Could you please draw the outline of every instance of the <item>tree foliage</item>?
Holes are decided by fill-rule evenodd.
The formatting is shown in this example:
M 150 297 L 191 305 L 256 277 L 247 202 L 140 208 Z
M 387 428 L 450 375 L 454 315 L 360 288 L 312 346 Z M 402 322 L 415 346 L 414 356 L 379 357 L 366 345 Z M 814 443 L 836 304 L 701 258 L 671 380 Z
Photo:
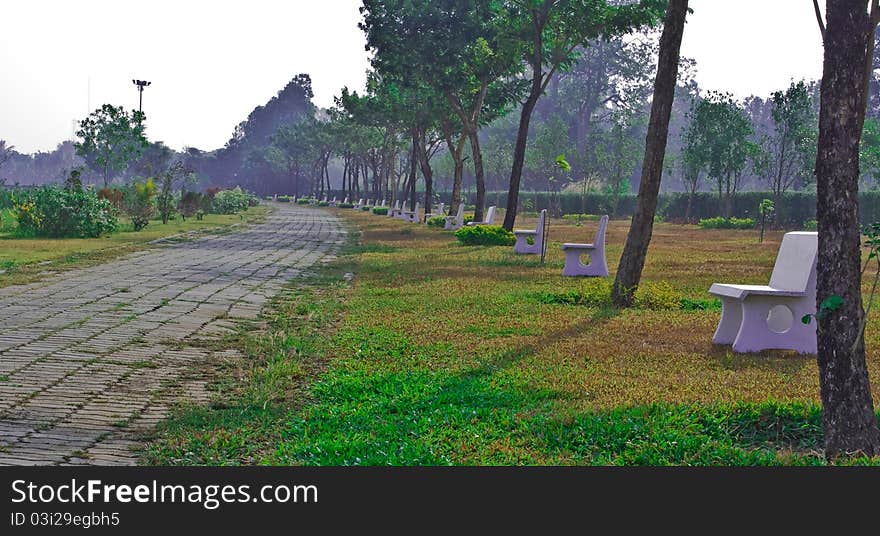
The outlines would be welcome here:
M 126 112 L 124 108 L 105 104 L 80 122 L 80 128 L 76 134 L 80 140 L 75 145 L 77 154 L 85 158 L 88 165 L 94 170 L 101 173 L 105 186 L 109 184 L 113 174 L 125 170 L 131 162 L 140 156 L 148 146 L 144 131 L 144 114 L 138 111 Z

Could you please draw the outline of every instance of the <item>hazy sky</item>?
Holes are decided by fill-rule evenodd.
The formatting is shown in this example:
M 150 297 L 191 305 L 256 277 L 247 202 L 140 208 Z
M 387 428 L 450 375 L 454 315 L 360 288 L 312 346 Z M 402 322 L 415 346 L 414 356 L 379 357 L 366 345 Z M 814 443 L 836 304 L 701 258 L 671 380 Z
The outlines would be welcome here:
M 343 85 L 361 90 L 368 64 L 363 35 L 357 28 L 359 0 L 264 0 L 234 1 L 176 0 L 17 0 L 4 3 L 0 29 L 0 136 L 23 152 L 53 149 L 59 141 L 72 138 L 74 122 L 104 102 L 136 108 L 138 93 L 131 81 L 135 77 L 153 82 L 143 95 L 149 137 L 179 149 L 185 145 L 210 150 L 224 145 L 235 126 L 256 106 L 264 103 L 298 73 L 310 73 L 318 106 L 329 106 Z M 755 94 L 764 95 L 787 86 L 791 79 L 818 78 L 821 74 L 821 44 L 810 0 L 690 0 L 694 12 L 686 26 L 682 54 L 697 60 L 697 80 L 703 88 L 729 91 L 740 97 Z

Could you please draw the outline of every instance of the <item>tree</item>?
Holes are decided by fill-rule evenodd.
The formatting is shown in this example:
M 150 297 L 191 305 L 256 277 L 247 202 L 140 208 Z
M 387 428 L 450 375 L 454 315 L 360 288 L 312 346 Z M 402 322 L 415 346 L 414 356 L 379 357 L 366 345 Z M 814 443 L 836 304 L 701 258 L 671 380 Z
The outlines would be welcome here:
M 655 24 L 663 12 L 666 0 L 642 0 L 633 4 L 621 4 L 611 3 L 606 0 L 508 0 L 503 3 L 503 25 L 507 33 L 506 38 L 512 43 L 517 43 L 521 52 L 530 77 L 528 93 L 522 104 L 510 178 L 506 212 L 503 227 L 511 231 L 515 222 L 518 198 L 531 118 L 539 98 L 545 91 L 555 73 L 570 68 L 577 58 L 576 49 L 601 36 L 611 37 L 627 33 L 636 28 Z
M 8 145 L 5 140 L 0 140 L 0 168 L 8 160 L 10 159 L 14 150 L 14 146 Z
M 416 135 L 426 145 L 426 126 L 431 125 L 441 133 L 455 164 L 452 201 L 449 213 L 454 213 L 460 200 L 463 141 L 469 141 L 477 190 L 475 218 L 481 219 L 486 194 L 483 159 L 478 130 L 482 125 L 505 112 L 521 83 L 513 76 L 521 70 L 516 48 L 508 46 L 497 18 L 499 4 L 486 0 L 366 0 L 361 10 L 365 21 L 360 25 L 367 35 L 367 47 L 374 51 L 372 66 L 382 77 L 391 78 L 402 91 L 407 88 L 421 94 L 417 107 L 410 108 L 413 121 L 419 118 Z M 418 160 L 426 180 L 426 188 L 430 191 L 430 169 L 425 167 L 424 151 L 419 151 Z
M 311 122 L 303 121 L 290 125 L 286 125 L 278 128 L 273 136 L 268 158 L 277 166 L 287 174 L 292 184 L 293 195 L 299 197 L 303 176 L 309 164 L 315 161 L 316 157 L 310 134 Z
M 661 38 L 657 73 L 654 86 L 654 95 L 646 140 L 646 147 L 636 208 L 612 288 L 612 302 L 619 307 L 627 307 L 632 305 L 635 291 L 638 287 L 651 237 L 662 175 L 669 123 L 677 79 L 681 44 L 688 7 L 688 0 L 670 0 L 665 16 L 663 33 Z
M 174 191 L 177 189 L 183 190 L 188 182 L 192 182 L 191 172 L 182 161 L 177 161 L 167 167 L 159 177 L 160 183 L 157 198 L 157 207 L 163 224 L 167 224 L 176 207 L 174 200 Z M 183 197 L 183 191 L 180 196 Z
M 690 163 L 701 162 L 709 178 L 716 182 L 722 217 L 730 217 L 732 210 L 732 202 L 748 164 L 755 157 L 757 145 L 750 139 L 754 132 L 751 120 L 739 104 L 728 94 L 709 92 L 705 98 L 696 100 L 690 114 L 690 123 L 685 135 L 684 159 Z
M 876 189 L 880 184 L 880 121 L 871 117 L 866 117 L 860 142 L 860 171 L 865 183 Z
M 768 181 L 774 196 L 775 206 L 781 207 L 781 196 L 799 180 L 803 183 L 812 182 L 808 177 L 812 176 L 816 155 L 815 119 L 811 98 L 805 83 L 801 81 L 791 84 L 787 90 L 774 92 L 771 97 L 774 132 L 764 143 L 764 149 L 770 158 L 767 163 Z
M 124 171 L 131 162 L 139 157 L 149 144 L 144 135 L 144 114 L 138 111 L 126 112 L 124 108 L 105 104 L 80 122 L 80 130 L 76 133 L 80 140 L 76 144 L 77 154 L 85 158 L 89 166 L 96 171 L 101 173 L 105 187 L 109 184 L 112 173 Z
M 864 316 L 861 291 L 861 236 L 858 215 L 859 145 L 864 121 L 868 73 L 864 67 L 866 55 L 873 56 L 874 14 L 878 12 L 876 0 L 872 0 L 870 18 L 864 0 L 827 0 L 824 22 L 816 4 L 817 16 L 823 36 L 824 53 L 820 103 L 818 149 L 816 162 L 818 239 L 817 284 L 818 361 L 825 453 L 828 458 L 854 453 L 880 455 L 880 433 L 875 414 L 866 362 L 862 323 Z M 837 307 L 831 310 L 822 307 L 832 302 Z
M 618 208 L 620 195 L 629 193 L 631 189 L 629 178 L 639 162 L 639 157 L 643 155 L 643 149 L 636 133 L 640 129 L 636 122 L 641 119 L 634 114 L 621 110 L 610 116 L 608 128 L 594 133 L 592 145 L 596 159 L 595 166 L 597 172 L 605 178 L 605 191 L 612 196 L 611 216 L 616 217 Z
M 547 207 L 550 214 L 557 217 L 561 216 L 561 208 L 559 202 L 558 193 L 562 186 L 566 175 L 562 173 L 557 161 L 558 156 L 571 153 L 570 140 L 563 119 L 555 114 L 552 118 L 536 126 L 531 144 L 527 147 L 526 158 L 527 167 L 537 174 L 536 180 L 543 180 L 543 187 L 549 194 Z

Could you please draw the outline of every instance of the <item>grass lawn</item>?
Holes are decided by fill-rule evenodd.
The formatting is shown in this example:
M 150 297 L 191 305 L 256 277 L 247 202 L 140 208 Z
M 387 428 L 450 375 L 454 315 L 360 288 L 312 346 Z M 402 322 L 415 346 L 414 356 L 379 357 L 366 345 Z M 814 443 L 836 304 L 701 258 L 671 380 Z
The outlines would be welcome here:
M 551 222 L 547 263 L 542 267 L 535 256 L 516 256 L 510 247 L 459 246 L 451 233 L 349 210 L 335 210 L 360 232 L 337 262 L 279 297 L 257 330 L 251 325 L 220 343 L 245 349 L 242 361 L 218 363 L 217 401 L 210 407 L 182 407 L 161 428 L 142 458 L 146 464 L 657 464 L 823 464 L 817 369 L 814 358 L 783 352 L 737 355 L 710 343 L 721 311 L 706 291 L 712 282 L 767 283 L 783 233 L 769 232 L 762 245 L 754 231 L 701 230 L 693 226 L 656 225 L 637 310 L 616 311 L 606 306 L 610 280 L 562 278 L 562 241 L 591 242 L 596 223 Z M 868 361 L 876 401 L 880 399 L 880 321 L 875 314 L 867 327 Z M 612 221 L 607 236 L 609 267 L 613 274 L 628 228 L 628 221 Z M 523 220 L 519 227 L 534 226 L 534 220 Z M 862 459 L 842 463 L 880 463 Z
M 67 238 L 57 239 L 16 237 L 13 230 L 14 221 L 8 211 L 0 212 L 0 270 L 6 270 L 0 276 L 0 287 L 30 282 L 49 271 L 53 272 L 106 261 L 112 258 L 147 246 L 151 241 L 184 233 L 195 233 L 214 230 L 236 224 L 255 221 L 263 218 L 269 208 L 264 205 L 251 208 L 240 215 L 223 215 L 207 214 L 201 221 L 193 218 L 184 221 L 179 218 L 164 224 L 159 220 L 154 220 L 145 228 L 137 233 L 133 231 L 130 221 L 120 217 L 120 231 L 101 238 Z

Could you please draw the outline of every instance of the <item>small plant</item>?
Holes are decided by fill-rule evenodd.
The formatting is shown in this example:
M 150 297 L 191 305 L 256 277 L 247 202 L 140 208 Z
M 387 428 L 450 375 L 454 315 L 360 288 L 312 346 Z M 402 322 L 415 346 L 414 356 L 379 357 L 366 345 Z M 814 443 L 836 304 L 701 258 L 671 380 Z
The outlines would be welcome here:
M 813 219 L 812 219 L 805 221 L 803 224 L 803 229 L 806 231 L 813 231 L 813 232 L 817 231 L 817 220 Z
M 387 215 L 388 213 L 388 207 L 373 207 L 372 212 L 373 214 L 380 215 Z
M 151 177 L 143 182 L 134 182 L 125 192 L 125 209 L 131 219 L 133 227 L 136 232 L 145 228 L 148 224 L 150 219 L 154 216 L 156 211 L 155 198 L 157 191 L 156 185 Z
M 760 242 L 763 242 L 766 223 L 768 220 L 772 220 L 775 210 L 775 205 L 773 200 L 764 198 L 758 206 L 758 213 L 761 217 L 761 223 Z
M 427 221 L 427 225 L 431 227 L 437 227 L 441 229 L 445 227 L 445 216 L 431 216 Z
M 320 201 L 317 205 L 319 207 L 327 207 L 329 206 L 329 202 L 324 201 Z
M 455 232 L 455 236 L 462 244 L 469 245 L 489 245 L 507 246 L 515 244 L 515 237 L 512 232 L 505 230 L 502 226 L 488 225 L 478 225 L 476 226 L 466 226 L 459 229 Z
M 278 196 L 276 200 L 276 201 L 285 203 L 289 203 L 291 200 L 292 199 L 288 196 Z
M 124 209 L 124 192 L 117 188 L 106 187 L 99 190 L 97 194 L 100 199 L 106 199 L 117 212 L 122 212 Z
M 354 205 L 350 203 L 341 203 L 337 205 L 339 207 L 337 208 L 349 209 L 354 208 Z
M 715 218 L 701 219 L 699 222 L 699 227 L 703 229 L 737 229 L 741 230 L 748 229 L 753 229 L 755 226 L 755 221 L 750 218 L 739 218 L 733 217 L 729 218 L 717 217 Z
M 361 209 L 363 211 L 368 211 L 372 208 L 368 206 L 362 206 Z
M 187 217 L 191 217 L 199 214 L 203 195 L 194 191 L 186 191 L 181 194 L 177 209 L 185 221 Z
M 213 196 L 212 205 L 212 211 L 217 214 L 235 214 L 246 210 L 250 205 L 250 196 L 238 186 L 232 189 L 219 191 Z
M 296 201 L 296 204 L 301 205 L 306 205 L 310 204 L 311 200 L 310 198 L 301 198 Z
M 673 288 L 671 284 L 665 281 L 654 282 L 648 281 L 640 284 L 634 295 L 634 302 L 635 306 L 641 309 L 656 310 L 676 310 L 682 308 L 682 296 Z
M 467 225 L 469 223 L 474 221 L 474 219 L 473 215 L 467 215 L 463 216 L 463 225 Z

